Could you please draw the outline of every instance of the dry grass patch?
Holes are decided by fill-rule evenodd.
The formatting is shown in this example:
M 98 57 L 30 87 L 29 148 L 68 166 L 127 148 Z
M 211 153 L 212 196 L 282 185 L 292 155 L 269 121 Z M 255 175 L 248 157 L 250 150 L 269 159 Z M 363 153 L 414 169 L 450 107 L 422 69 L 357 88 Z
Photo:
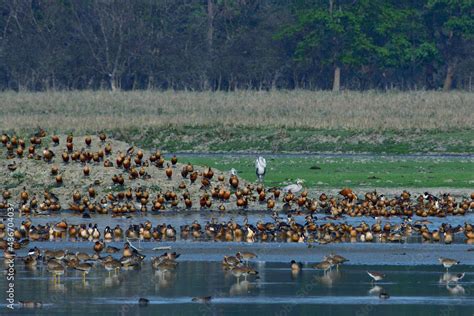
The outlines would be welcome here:
M 138 91 L 113 93 L 106 91 L 87 91 L 28 93 L 2 92 L 0 99 L 0 125 L 2 130 L 14 130 L 29 129 L 41 126 L 49 130 L 82 132 L 89 131 L 151 127 L 197 126 L 204 127 L 223 126 L 227 127 L 274 128 L 347 129 L 360 131 L 369 130 L 403 130 L 407 129 L 442 130 L 471 128 L 474 124 L 474 93 L 462 92 L 445 93 L 420 91 L 416 92 L 345 92 L 339 93 L 298 90 L 262 92 L 251 91 L 223 92 L 176 92 Z

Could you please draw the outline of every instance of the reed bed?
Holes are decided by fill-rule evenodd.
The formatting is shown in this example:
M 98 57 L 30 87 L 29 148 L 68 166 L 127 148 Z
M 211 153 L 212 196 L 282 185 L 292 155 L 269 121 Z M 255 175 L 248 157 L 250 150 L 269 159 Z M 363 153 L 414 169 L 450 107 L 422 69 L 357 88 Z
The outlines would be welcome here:
M 448 93 L 420 91 L 404 92 L 356 92 L 350 91 L 338 93 L 318 91 L 295 90 L 297 91 L 272 91 L 268 92 L 254 91 L 216 92 L 133 91 L 127 92 L 91 91 L 41 92 L 0 92 L 0 130 L 27 130 L 40 126 L 48 130 L 84 132 L 88 131 L 141 128 L 146 127 L 226 127 L 271 128 L 340 129 L 360 131 L 369 130 L 444 130 L 471 128 L 474 124 L 474 93 L 464 92 L 452 92 Z

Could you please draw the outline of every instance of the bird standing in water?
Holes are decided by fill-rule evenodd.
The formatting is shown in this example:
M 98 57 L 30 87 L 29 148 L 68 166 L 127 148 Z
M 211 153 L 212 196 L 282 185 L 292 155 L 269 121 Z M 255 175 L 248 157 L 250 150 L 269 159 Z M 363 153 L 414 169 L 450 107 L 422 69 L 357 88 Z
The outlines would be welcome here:
M 257 177 L 260 182 L 263 182 L 264 176 L 266 172 L 266 159 L 261 156 L 259 156 L 256 160 L 255 164 L 256 172 Z

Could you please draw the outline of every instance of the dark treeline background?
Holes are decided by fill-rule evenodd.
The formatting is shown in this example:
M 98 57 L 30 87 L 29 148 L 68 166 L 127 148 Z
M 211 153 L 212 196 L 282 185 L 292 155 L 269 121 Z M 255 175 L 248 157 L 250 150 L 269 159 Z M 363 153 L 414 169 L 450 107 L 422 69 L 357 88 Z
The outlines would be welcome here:
M 70 89 L 170 89 L 215 90 L 293 88 L 320 89 L 449 89 L 454 88 L 472 90 L 474 72 L 474 0 L 468 0 L 309 0 L 305 1 L 297 0 L 121 0 L 117 1 L 69 0 L 0 0 L 0 89 L 29 90 Z

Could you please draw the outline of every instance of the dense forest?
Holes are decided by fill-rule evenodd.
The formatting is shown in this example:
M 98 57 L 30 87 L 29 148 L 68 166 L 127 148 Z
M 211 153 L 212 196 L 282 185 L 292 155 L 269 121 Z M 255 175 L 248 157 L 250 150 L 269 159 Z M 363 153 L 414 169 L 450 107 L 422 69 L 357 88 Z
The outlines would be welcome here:
M 238 89 L 352 89 L 356 90 L 377 89 L 472 89 L 474 73 L 474 0 L 273 0 L 42 0 L 0 0 L 0 90 L 100 89 L 122 90 L 141 89 L 233 90 Z

